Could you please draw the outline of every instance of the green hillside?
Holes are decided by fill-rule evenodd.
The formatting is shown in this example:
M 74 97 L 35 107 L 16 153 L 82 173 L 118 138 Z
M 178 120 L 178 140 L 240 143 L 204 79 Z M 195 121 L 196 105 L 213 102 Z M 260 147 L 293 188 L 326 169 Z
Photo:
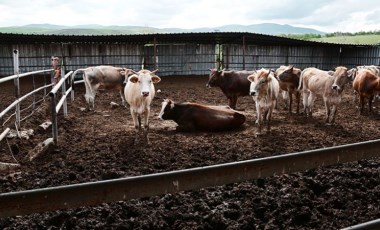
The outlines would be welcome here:
M 311 39 L 312 41 L 327 42 L 332 43 L 351 44 L 380 44 L 380 35 L 374 34 L 367 34 L 369 35 L 365 35 L 345 36 L 341 36 L 327 37 L 315 38 Z

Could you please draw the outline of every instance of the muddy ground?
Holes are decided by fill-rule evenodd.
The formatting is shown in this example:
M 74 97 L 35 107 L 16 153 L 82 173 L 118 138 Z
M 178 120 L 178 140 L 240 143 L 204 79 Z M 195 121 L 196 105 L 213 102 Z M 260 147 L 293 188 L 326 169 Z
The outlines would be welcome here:
M 51 132 L 37 129 L 38 125 L 51 118 L 46 109 L 49 99 L 32 116 L 22 123 L 22 129 L 34 129 L 34 135 L 27 139 L 8 138 L 0 143 L 0 162 L 21 163 L 21 168 L 11 173 L 0 173 L 1 193 L 125 177 L 245 160 L 378 139 L 380 135 L 378 123 L 380 102 L 374 102 L 375 113 L 359 116 L 353 100 L 351 86 L 346 87 L 335 125 L 325 125 L 324 120 L 324 110 L 320 98 L 316 100 L 315 117 L 307 119 L 301 115 L 291 114 L 282 109 L 283 101 L 279 101 L 279 108 L 273 113 L 272 132 L 256 136 L 254 105 L 252 98 L 246 97 L 238 99 L 238 108 L 243 109 L 248 119 L 241 129 L 235 131 L 214 133 L 180 133 L 175 131 L 176 124 L 172 121 L 160 121 L 157 117 L 163 100 L 158 98 L 153 101 L 150 131 L 151 146 L 134 145 L 134 130 L 129 110 L 123 107 L 111 108 L 110 101 L 121 103 L 118 93 L 105 91 L 98 94 L 96 100 L 96 112 L 86 112 L 79 109 L 85 106 L 83 85 L 77 85 L 75 102 L 69 102 L 69 114 L 66 118 L 59 114 L 59 145 L 54 151 L 29 162 L 24 158 L 38 143 L 52 136 Z M 194 191 L 105 204 L 93 207 L 87 207 L 6 218 L 0 218 L 0 229 L 337 229 L 380 218 L 380 160 L 378 158 L 267 178 Z M 227 100 L 219 88 L 206 89 L 207 76 L 162 77 L 162 81 L 155 86 L 162 91 L 157 96 L 161 98 L 170 98 L 178 102 L 190 101 L 216 105 L 226 105 Z M 14 100 L 13 82 L 0 85 L 0 111 Z M 30 80 L 22 80 L 22 93 L 29 92 L 31 84 Z M 12 117 L 5 127 L 12 126 Z M 29 105 L 23 102 L 22 107 Z M 26 111 L 23 116 L 31 113 Z

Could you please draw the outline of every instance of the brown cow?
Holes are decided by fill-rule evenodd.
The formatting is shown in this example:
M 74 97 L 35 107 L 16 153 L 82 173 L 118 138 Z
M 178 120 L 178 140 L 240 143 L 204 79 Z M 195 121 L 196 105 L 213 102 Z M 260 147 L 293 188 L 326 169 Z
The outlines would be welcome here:
M 94 110 L 95 106 L 95 97 L 98 89 L 103 88 L 107 90 L 115 90 L 119 91 L 122 100 L 122 104 L 125 105 L 124 86 L 125 77 L 134 72 L 130 69 L 127 69 L 118 67 L 108 66 L 97 66 L 93 67 L 90 67 L 82 69 L 77 69 L 72 75 L 71 79 L 74 80 L 75 76 L 78 72 L 83 72 L 83 77 L 86 89 L 85 98 L 87 102 L 88 109 L 90 109 L 90 104 Z
M 222 91 L 229 101 L 229 105 L 232 109 L 236 109 L 236 105 L 238 97 L 245 96 L 249 96 L 250 81 L 246 80 L 248 76 L 254 73 L 254 71 L 239 71 L 233 70 L 229 71 L 214 69 L 210 69 L 209 81 L 205 86 L 209 88 L 214 87 L 220 87 Z
M 299 79 L 301 74 L 301 70 L 297 68 L 296 68 L 291 65 L 292 66 L 281 66 L 275 71 L 275 75 L 279 81 L 280 89 L 286 92 L 285 95 L 283 94 L 284 99 L 285 103 L 285 108 L 288 109 L 290 114 L 292 111 L 293 93 L 296 99 L 297 109 L 296 111 L 298 115 L 299 111 L 300 97 L 300 93 L 298 90 L 299 83 Z
M 246 118 L 244 115 L 234 110 L 227 106 L 212 106 L 195 103 L 186 102 L 184 103 L 176 103 L 169 99 L 165 99 L 162 104 L 162 108 L 159 117 L 162 120 L 174 120 L 178 125 L 176 129 L 178 131 L 183 131 L 187 132 L 196 131 L 208 131 L 212 132 L 217 131 L 223 131 L 235 129 L 241 126 L 245 122 Z
M 363 112 L 365 102 L 365 98 L 369 98 L 368 99 L 369 112 L 372 112 L 372 103 L 374 96 L 380 93 L 380 78 L 374 74 L 371 70 L 365 69 L 359 69 L 357 75 L 353 82 L 353 87 L 356 93 L 359 95 L 360 113 L 361 115 Z
M 337 107 L 341 100 L 341 95 L 344 88 L 345 84 L 349 82 L 351 76 L 349 75 L 346 67 L 338 66 L 336 69 L 332 77 L 327 71 L 320 70 L 316 68 L 307 68 L 302 71 L 300 78 L 299 91 L 302 87 L 303 97 L 304 112 L 306 116 L 312 116 L 312 110 L 315 99 L 317 95 L 322 96 L 325 104 L 326 113 L 325 120 L 326 123 L 335 123 L 335 116 L 337 111 Z

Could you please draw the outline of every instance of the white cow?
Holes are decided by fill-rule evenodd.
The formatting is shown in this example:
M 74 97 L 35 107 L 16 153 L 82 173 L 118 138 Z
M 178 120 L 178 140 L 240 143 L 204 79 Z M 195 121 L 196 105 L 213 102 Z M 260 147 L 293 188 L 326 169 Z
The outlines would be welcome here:
M 108 90 L 115 90 L 119 91 L 122 100 L 122 104 L 125 105 L 125 97 L 123 92 L 125 77 L 133 73 L 131 69 L 121 68 L 122 67 L 104 66 L 96 66 L 94 67 L 90 67 L 82 69 L 77 69 L 72 75 L 71 79 L 74 80 L 76 74 L 82 71 L 86 90 L 85 98 L 87 103 L 88 109 L 90 109 L 90 105 L 95 110 L 95 102 L 94 104 L 96 94 L 99 88 L 102 88 Z
M 326 111 L 325 122 L 328 123 L 334 123 L 338 105 L 341 101 L 341 97 L 345 84 L 349 82 L 351 78 L 350 74 L 348 72 L 346 67 L 338 66 L 340 67 L 336 67 L 334 74 L 330 75 L 328 71 L 324 71 L 313 67 L 304 69 L 301 74 L 299 87 L 298 89 L 299 91 L 302 87 L 303 97 L 304 112 L 306 116 L 312 116 L 312 110 L 315 100 L 318 95 L 323 97 L 324 102 Z
M 261 69 L 246 78 L 251 82 L 250 89 L 250 94 L 255 102 L 256 107 L 257 119 L 255 123 L 259 125 L 259 129 L 258 133 L 261 133 L 262 122 L 267 121 L 267 131 L 270 132 L 270 123 L 272 112 L 276 105 L 280 89 L 278 80 L 274 77 L 273 72 L 265 69 Z
M 154 84 L 159 82 L 162 80 L 155 74 L 156 70 L 152 72 L 148 70 L 143 69 L 128 77 L 127 83 L 124 89 L 125 98 L 129 105 L 135 128 L 137 132 L 135 142 L 137 142 L 139 138 L 138 135 L 141 129 L 141 118 L 143 115 L 143 122 L 144 132 L 145 138 L 148 144 L 150 144 L 148 136 L 149 125 L 150 105 L 155 95 L 155 89 Z

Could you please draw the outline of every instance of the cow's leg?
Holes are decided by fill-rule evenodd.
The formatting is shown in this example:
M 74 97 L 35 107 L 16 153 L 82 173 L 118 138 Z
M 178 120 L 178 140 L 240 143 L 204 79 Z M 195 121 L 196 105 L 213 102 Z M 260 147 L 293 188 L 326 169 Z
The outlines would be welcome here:
M 299 114 L 299 110 L 300 100 L 300 92 L 298 91 L 296 91 L 296 96 L 297 110 L 296 109 L 297 114 Z
M 369 98 L 368 104 L 369 106 L 369 113 L 373 112 L 372 111 L 372 102 L 374 98 L 374 97 L 372 94 Z
M 256 110 L 257 116 L 256 123 L 258 126 L 258 134 L 261 134 L 262 117 L 261 113 L 261 109 L 259 103 L 260 102 L 256 102 Z
M 292 109 L 293 97 L 293 91 L 290 90 L 289 93 L 289 106 L 288 110 L 289 108 L 289 113 L 292 113 Z
M 90 84 L 85 80 L 84 79 L 85 89 L 86 91 L 84 96 L 87 104 L 86 103 L 87 110 L 90 110 L 90 101 L 91 89 L 90 89 L 88 84 Z
M 123 106 L 126 107 L 124 91 L 122 88 L 119 92 L 121 97 L 122 103 Z
M 360 95 L 359 97 L 359 101 L 360 107 L 359 112 L 360 116 L 363 112 L 364 108 L 364 96 Z
M 234 95 L 230 97 L 229 100 L 229 105 L 232 109 L 237 110 L 236 106 L 237 102 L 237 97 L 238 96 Z
M 140 121 L 139 123 L 140 118 L 138 114 L 131 108 L 130 109 L 131 114 L 135 129 L 135 143 L 138 143 L 139 139 L 139 125 Z
M 150 107 L 146 108 L 146 109 L 144 113 L 144 124 L 143 122 L 144 128 L 144 133 L 145 139 L 148 145 L 150 145 L 149 136 L 148 138 L 149 126 L 149 119 L 150 111 Z
M 312 117 L 312 111 L 315 99 L 316 99 L 316 95 L 312 92 L 311 91 L 308 99 L 308 116 Z
M 274 110 L 274 105 L 270 105 L 272 106 L 268 109 L 267 114 L 267 131 L 269 134 L 271 127 L 271 123 L 270 125 L 271 121 L 271 119 L 273 108 Z
M 328 123 L 329 122 L 329 118 L 331 113 L 331 109 L 330 104 L 327 98 L 325 100 L 324 99 L 326 112 L 325 117 L 325 123 Z
M 334 103 L 332 110 L 331 117 L 332 117 L 330 122 L 333 124 L 334 122 L 335 124 L 335 119 L 337 111 L 337 107 L 339 107 L 335 104 Z
M 308 101 L 309 95 L 310 93 L 308 91 L 304 90 L 303 93 L 303 100 L 304 112 L 304 116 L 307 116 L 308 110 Z
M 100 85 L 94 85 L 92 86 L 89 82 L 88 88 L 89 86 L 89 90 L 88 101 L 93 110 L 95 111 L 95 98 L 97 90 L 99 86 Z
M 284 110 L 288 110 L 289 98 L 289 93 L 286 91 L 282 91 L 282 95 L 284 103 Z

